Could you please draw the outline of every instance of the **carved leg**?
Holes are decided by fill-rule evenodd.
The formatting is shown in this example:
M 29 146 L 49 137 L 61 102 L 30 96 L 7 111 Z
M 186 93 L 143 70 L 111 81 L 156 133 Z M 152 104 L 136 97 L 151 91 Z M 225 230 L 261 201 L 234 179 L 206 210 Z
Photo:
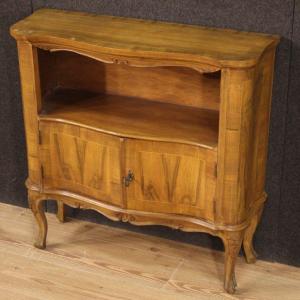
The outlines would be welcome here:
M 38 235 L 35 244 L 34 242 L 34 246 L 40 249 L 44 249 L 46 247 L 47 227 L 47 222 L 43 207 L 43 201 L 41 200 L 30 199 L 30 206 L 33 213 L 37 222 L 39 229 Z
M 64 204 L 62 201 L 57 201 L 57 216 L 58 220 L 62 223 L 65 222 Z
M 251 263 L 255 263 L 257 255 L 254 249 L 253 244 L 253 237 L 260 219 L 262 214 L 263 208 L 263 204 L 262 206 L 258 211 L 251 221 L 247 229 L 246 229 L 243 241 L 243 246 L 245 254 L 246 262 L 250 264 Z
M 235 262 L 240 250 L 243 238 L 243 232 L 224 232 L 223 241 L 225 249 L 225 265 L 224 284 L 224 288 L 228 293 L 233 294 L 235 291 L 237 285 L 235 275 Z

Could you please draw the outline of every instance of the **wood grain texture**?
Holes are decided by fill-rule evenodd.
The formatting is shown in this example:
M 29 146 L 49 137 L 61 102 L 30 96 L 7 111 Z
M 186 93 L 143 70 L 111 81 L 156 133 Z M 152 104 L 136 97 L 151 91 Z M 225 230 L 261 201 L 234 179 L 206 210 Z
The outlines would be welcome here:
M 121 167 L 120 163 L 121 149 L 121 139 L 98 133 L 75 126 L 63 124 L 55 122 L 40 122 L 39 126 L 41 137 L 41 142 L 40 151 L 43 170 L 43 190 L 55 189 L 59 189 L 90 196 L 96 199 L 119 206 L 123 206 L 121 179 Z
M 220 67 L 246 67 L 253 66 L 259 59 L 264 50 L 269 47 L 273 47 L 278 41 L 278 37 L 269 35 L 253 33 L 245 33 L 232 30 L 205 28 L 198 26 L 149 21 L 107 16 L 99 16 L 77 12 L 72 12 L 49 9 L 43 9 L 37 11 L 31 16 L 13 26 L 10 33 L 17 39 L 24 39 L 33 43 L 48 44 L 50 48 L 58 48 L 74 50 L 86 50 L 100 53 L 126 55 L 135 57 L 152 58 L 163 60 L 178 60 L 198 62 Z
M 65 210 L 64 203 L 60 201 L 57 201 L 57 216 L 58 220 L 62 223 L 64 223 L 65 219 Z
M 34 245 L 36 248 L 43 249 L 46 247 L 46 242 L 48 227 L 43 205 L 43 199 L 40 199 L 40 196 L 38 192 L 34 191 L 29 191 L 28 194 L 29 202 L 29 206 L 31 209 L 38 225 L 39 231 L 38 229 L 38 234 L 35 241 Z
M 26 183 L 27 188 L 35 194 L 39 192 L 39 197 L 35 197 L 30 201 L 45 200 L 50 200 L 55 199 L 63 202 L 69 206 L 76 208 L 87 209 L 92 209 L 102 214 L 113 221 L 117 221 L 128 222 L 135 225 L 162 225 L 188 232 L 205 232 L 222 238 L 223 231 L 230 231 L 234 232 L 243 230 L 249 226 L 250 219 L 246 220 L 244 223 L 233 226 L 229 226 L 219 225 L 204 219 L 181 215 L 182 214 L 176 214 L 153 212 L 142 211 L 126 209 L 100 201 L 94 199 L 84 195 L 60 189 L 45 189 L 41 193 L 38 186 L 31 185 L 28 180 Z
M 243 242 L 247 262 L 255 262 L 255 256 L 252 241 L 267 196 L 264 189 L 273 69 L 277 37 L 257 34 L 105 16 L 100 16 L 46 9 L 40 11 L 11 27 L 11 33 L 18 41 L 24 112 L 29 164 L 29 176 L 26 184 L 29 191 L 29 200 L 39 228 L 35 246 L 42 248 L 46 246 L 47 224 L 42 204 L 46 199 L 60 200 L 58 218 L 64 220 L 63 205 L 95 210 L 113 220 L 139 225 L 159 224 L 186 231 L 210 233 L 222 239 L 225 249 L 224 288 L 229 293 L 236 292 L 235 267 L 238 254 Z
M 243 238 L 243 231 L 240 231 L 236 232 L 224 232 L 222 236 L 222 239 L 224 244 L 225 252 L 224 275 L 224 288 L 227 292 L 231 294 L 235 293 L 237 285 L 237 283 L 235 275 L 235 266 L 237 258 L 238 255 L 240 250 Z
M 42 299 L 47 300 L 80 300 L 84 299 L 93 300 L 103 299 L 118 300 L 122 299 L 141 300 L 165 299 L 170 300 L 176 299 L 185 300 L 222 300 L 226 299 L 239 300 L 297 300 L 300 293 L 300 269 L 290 266 L 266 262 L 258 260 L 256 265 L 249 265 L 244 263 L 242 257 L 238 257 L 236 263 L 236 274 L 239 278 L 239 286 L 235 295 L 226 294 L 222 288 L 223 253 L 180 242 L 147 235 L 124 229 L 103 225 L 69 219 L 67 223 L 62 224 L 57 221 L 54 215 L 47 214 L 49 226 L 48 241 L 49 247 L 44 252 L 32 247 L 32 237 L 35 232 L 34 221 L 30 210 L 14 206 L 0 204 L 0 291 L 2 300 L 20 299 L 25 300 Z
M 200 108 L 218 110 L 220 102 L 220 72 L 202 74 L 197 71 L 190 68 L 182 67 L 133 67 L 126 64 L 119 64 L 115 63 L 111 64 L 97 61 L 85 56 L 70 52 L 65 51 L 55 52 L 44 51 L 39 49 L 39 64 L 40 68 L 41 84 L 44 94 L 51 92 L 53 88 L 57 87 L 69 89 L 81 89 L 97 93 L 108 94 L 146 99 L 153 101 L 157 101 L 182 105 L 186 105 Z
M 265 175 L 267 157 L 268 137 L 274 59 L 275 51 L 267 51 L 263 56 L 260 63 L 254 68 L 242 70 L 227 69 L 223 70 L 221 86 L 222 93 L 221 98 L 222 107 L 220 109 L 218 152 L 218 179 L 217 198 L 219 199 L 217 203 L 217 213 L 216 218 L 222 223 L 232 224 L 237 223 L 246 218 L 249 213 L 264 195 Z
M 210 221 L 214 221 L 214 206 L 216 179 L 215 175 L 216 157 L 216 152 L 195 147 L 177 144 L 160 143 L 131 140 L 126 141 L 126 170 L 134 170 L 134 180 L 129 185 L 127 189 L 127 207 L 134 210 L 154 212 L 173 213 L 201 218 Z
M 41 100 L 40 82 L 38 62 L 37 49 L 27 42 L 18 42 L 18 51 L 20 74 L 22 85 L 22 89 L 23 111 L 25 128 L 27 149 L 28 169 L 28 174 L 31 181 L 36 184 L 40 183 L 41 178 L 40 169 L 40 165 L 38 147 L 38 124 L 37 115 L 40 111 L 42 106 Z
M 152 140 L 183 143 L 194 145 L 212 149 L 217 146 L 218 130 L 218 119 L 219 115 L 217 111 L 196 108 L 152 101 L 144 101 L 143 99 L 103 94 L 105 95 L 94 96 L 89 93 L 80 93 L 75 90 L 58 89 L 55 93 L 51 94 L 46 98 L 42 113 L 39 118 L 44 121 L 54 121 L 78 125 L 101 132 L 118 136 Z
M 255 263 L 256 261 L 257 255 L 254 249 L 253 244 L 253 237 L 261 217 L 263 210 L 264 206 L 262 205 L 254 215 L 250 223 L 245 232 L 243 240 L 243 246 L 247 263 Z

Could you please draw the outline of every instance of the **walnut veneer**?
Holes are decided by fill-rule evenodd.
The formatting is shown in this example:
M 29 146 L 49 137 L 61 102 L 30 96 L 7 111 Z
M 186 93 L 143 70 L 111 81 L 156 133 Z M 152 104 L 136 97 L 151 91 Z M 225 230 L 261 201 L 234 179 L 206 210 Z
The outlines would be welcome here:
M 44 200 L 55 199 L 58 203 L 58 219 L 64 221 L 64 205 L 96 210 L 113 220 L 120 220 L 138 225 L 159 224 L 186 231 L 205 232 L 222 238 L 225 248 L 225 265 L 224 288 L 230 293 L 234 292 L 236 284 L 234 273 L 235 260 L 243 243 L 247 262 L 255 262 L 252 239 L 263 209 L 266 194 L 264 190 L 271 94 L 275 49 L 279 39 L 275 36 L 186 25 L 46 9 L 42 9 L 11 27 L 11 34 L 17 39 L 22 87 L 23 105 L 26 133 L 29 174 L 26 184 L 29 192 L 29 203 L 39 226 L 36 246 L 43 249 L 46 245 L 47 223 L 42 204 Z

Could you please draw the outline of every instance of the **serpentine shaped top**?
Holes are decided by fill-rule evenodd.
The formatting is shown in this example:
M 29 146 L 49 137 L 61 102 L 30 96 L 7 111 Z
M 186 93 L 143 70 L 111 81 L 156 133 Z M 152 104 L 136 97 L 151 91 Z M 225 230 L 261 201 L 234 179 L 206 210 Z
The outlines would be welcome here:
M 36 11 L 30 16 L 20 21 L 11 27 L 11 35 L 18 40 L 25 40 L 39 47 L 44 45 L 49 50 L 59 49 L 85 51 L 114 55 L 119 55 L 152 59 L 184 61 L 191 63 L 205 64 L 219 69 L 224 67 L 241 68 L 246 68 L 254 66 L 264 52 L 268 49 L 276 46 L 279 41 L 279 36 L 256 33 L 244 32 L 234 30 L 203 27 L 192 25 L 180 24 L 138 19 L 127 18 L 51 9 L 42 9 Z

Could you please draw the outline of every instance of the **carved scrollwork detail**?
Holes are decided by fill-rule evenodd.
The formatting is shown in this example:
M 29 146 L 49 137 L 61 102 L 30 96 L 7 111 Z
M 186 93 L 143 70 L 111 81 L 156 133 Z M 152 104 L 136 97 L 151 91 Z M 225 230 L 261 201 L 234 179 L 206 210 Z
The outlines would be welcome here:
M 178 224 L 176 227 L 177 230 L 183 230 L 184 229 L 184 225 L 182 224 Z
M 116 215 L 119 220 L 123 222 L 131 222 L 135 221 L 135 217 L 129 214 L 125 213 L 117 213 Z
M 114 64 L 119 64 L 128 65 L 129 64 L 128 60 L 124 60 L 117 58 L 113 58 L 112 61 Z
M 121 221 L 124 222 L 128 222 L 129 221 L 129 217 L 131 217 L 127 214 L 124 214 L 124 212 L 121 216 Z
M 173 59 L 164 61 L 160 59 L 154 58 L 148 58 L 130 57 L 129 59 L 125 55 L 124 57 L 120 56 L 117 57 L 113 54 L 101 53 L 80 48 L 76 46 L 68 46 L 46 42 L 35 42 L 34 45 L 39 48 L 45 50 L 52 52 L 67 51 L 72 52 L 92 58 L 105 63 L 123 65 L 127 65 L 137 67 L 151 67 L 174 66 L 179 66 L 192 68 L 201 73 L 209 73 L 219 71 L 221 67 L 196 62 L 184 61 Z

